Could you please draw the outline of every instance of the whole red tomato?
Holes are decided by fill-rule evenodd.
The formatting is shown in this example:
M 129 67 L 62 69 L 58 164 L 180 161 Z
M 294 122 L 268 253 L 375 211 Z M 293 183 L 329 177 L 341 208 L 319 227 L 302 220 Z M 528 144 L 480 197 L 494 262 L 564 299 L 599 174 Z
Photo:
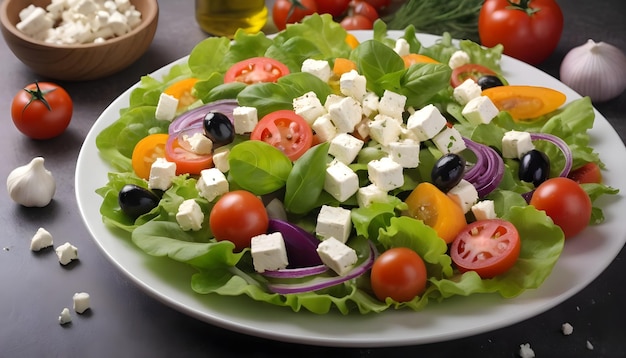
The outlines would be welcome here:
M 11 106 L 11 115 L 14 123 L 18 130 L 27 136 L 34 139 L 49 139 L 60 135 L 69 126 L 73 111 L 73 103 L 68 93 L 61 87 L 53 83 L 47 82 L 36 82 L 28 85 L 14 96 Z
M 325 14 L 326 13 L 330 14 L 334 17 L 338 17 L 345 13 L 349 6 L 350 0 L 316 0 L 317 12 L 321 14 Z
M 481 8 L 478 27 L 480 40 L 483 46 L 491 47 L 501 43 L 504 47 L 504 53 L 530 64 L 539 64 L 550 56 L 558 44 L 563 28 L 563 15 L 559 6 L 555 0 L 486 0 Z
M 285 29 L 287 24 L 294 23 L 301 21 L 305 16 L 310 15 L 318 11 L 317 5 L 315 0 L 275 0 L 272 10 L 272 15 L 274 23 L 279 30 Z

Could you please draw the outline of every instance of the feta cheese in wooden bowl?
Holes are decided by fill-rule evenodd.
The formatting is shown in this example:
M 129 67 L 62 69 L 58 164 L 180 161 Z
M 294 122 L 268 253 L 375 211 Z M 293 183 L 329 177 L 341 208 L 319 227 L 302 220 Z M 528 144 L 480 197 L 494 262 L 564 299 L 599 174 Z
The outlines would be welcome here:
M 145 53 L 153 39 L 158 24 L 158 4 L 156 0 L 3 0 L 0 6 L 0 19 L 2 34 L 9 48 L 22 62 L 36 73 L 52 79 L 72 81 L 94 80 L 113 74 L 129 66 Z

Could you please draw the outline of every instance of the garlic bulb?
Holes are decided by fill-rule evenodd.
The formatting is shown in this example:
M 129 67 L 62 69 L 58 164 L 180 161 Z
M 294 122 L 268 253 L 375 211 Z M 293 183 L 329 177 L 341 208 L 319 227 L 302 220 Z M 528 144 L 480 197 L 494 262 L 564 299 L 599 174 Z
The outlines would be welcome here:
M 626 56 L 619 48 L 604 42 L 595 42 L 590 39 L 583 45 L 573 48 L 565 57 L 562 62 L 560 70 L 560 77 L 561 81 L 582 95 L 590 97 L 593 102 L 601 102 L 609 100 L 618 96 L 626 89 Z
M 50 171 L 44 167 L 44 158 L 40 157 L 35 157 L 29 164 L 15 168 L 9 175 L 7 179 L 7 189 L 11 199 L 20 204 L 27 207 L 44 207 L 50 203 L 54 195 L 56 188 L 56 182 Z

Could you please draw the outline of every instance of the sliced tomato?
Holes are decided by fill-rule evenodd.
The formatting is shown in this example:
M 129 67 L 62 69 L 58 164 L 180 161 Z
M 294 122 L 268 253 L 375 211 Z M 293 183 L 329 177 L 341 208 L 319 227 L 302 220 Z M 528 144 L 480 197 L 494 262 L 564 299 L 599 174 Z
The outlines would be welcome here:
M 148 180 L 150 175 L 151 166 L 157 158 L 165 158 L 165 148 L 169 135 L 160 133 L 158 134 L 153 134 L 143 138 L 134 147 L 131 159 L 132 166 L 135 173 L 138 177 Z
M 450 256 L 455 264 L 461 272 L 474 271 L 482 278 L 491 278 L 504 273 L 510 269 L 516 262 L 521 249 L 521 243 L 518 231 L 512 223 L 501 219 L 489 219 L 474 222 L 466 226 L 457 236 L 451 245 Z
M 470 79 L 474 80 L 475 82 L 481 77 L 486 75 L 497 76 L 497 73 L 490 69 L 484 66 L 476 64 L 467 64 L 455 68 L 452 72 L 450 84 L 454 87 L 456 87 L 463 83 L 465 80 Z
M 196 130 L 202 130 L 202 128 L 193 128 L 188 131 L 183 131 L 169 135 L 169 137 L 165 146 L 165 157 L 168 161 L 176 163 L 176 175 L 187 174 L 198 175 L 204 169 L 213 167 L 213 158 L 212 154 L 199 154 L 191 151 L 184 137 L 185 135 L 189 136 L 194 134 L 192 132 Z
M 281 77 L 290 73 L 290 72 L 287 66 L 281 62 L 271 58 L 263 57 L 254 57 L 236 63 L 229 68 L 225 74 L 224 81 L 225 83 L 236 82 L 240 82 L 248 84 L 252 84 L 262 82 L 275 82 Z
M 290 110 L 280 110 L 271 113 L 263 117 L 259 122 L 249 137 L 253 140 L 260 140 L 272 145 L 285 153 L 290 160 L 295 161 L 307 151 L 312 146 L 313 138 L 313 133 L 311 128 L 305 119 Z
M 570 172 L 568 177 L 573 180 L 580 184 L 585 183 L 602 183 L 602 174 L 600 168 L 596 163 L 590 162 Z

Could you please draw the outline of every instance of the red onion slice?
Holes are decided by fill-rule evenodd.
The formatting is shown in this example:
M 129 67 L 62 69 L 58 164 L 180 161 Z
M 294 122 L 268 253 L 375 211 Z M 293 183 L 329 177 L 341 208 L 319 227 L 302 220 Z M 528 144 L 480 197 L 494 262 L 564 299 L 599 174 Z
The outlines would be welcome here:
M 202 128 L 204 118 L 208 112 L 214 111 L 223 113 L 225 115 L 234 123 L 233 115 L 233 111 L 238 105 L 237 101 L 233 99 L 226 99 L 209 103 L 203 106 L 195 108 L 183 113 L 174 120 L 169 126 L 168 133 L 172 134 L 191 127 L 196 127 L 198 126 Z

